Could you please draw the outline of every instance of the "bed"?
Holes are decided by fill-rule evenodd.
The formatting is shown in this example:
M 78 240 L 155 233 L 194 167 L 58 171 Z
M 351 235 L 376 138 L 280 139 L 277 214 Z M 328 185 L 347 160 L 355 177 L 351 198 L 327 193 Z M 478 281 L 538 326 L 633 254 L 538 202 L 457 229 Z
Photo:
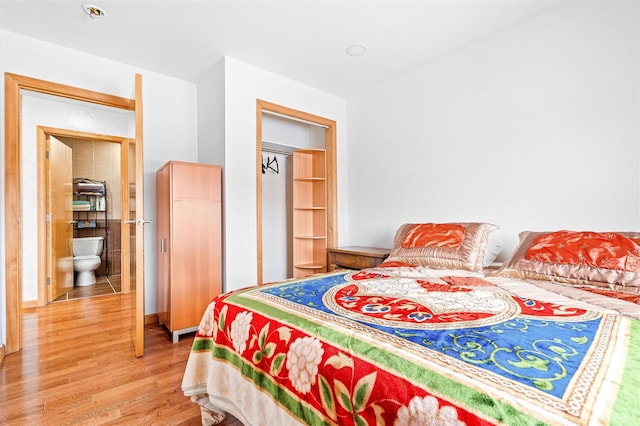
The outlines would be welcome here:
M 228 411 L 246 425 L 334 424 L 345 425 L 572 425 L 640 425 L 640 410 L 636 407 L 640 394 L 640 290 L 638 235 L 631 233 L 605 233 L 562 231 L 522 233 L 519 247 L 499 270 L 483 268 L 488 236 L 495 226 L 483 223 L 403 224 L 396 233 L 390 257 L 377 268 L 355 271 L 342 270 L 229 292 L 211 301 L 203 316 L 188 359 L 182 383 L 183 393 L 202 406 L 203 423 L 214 424 Z

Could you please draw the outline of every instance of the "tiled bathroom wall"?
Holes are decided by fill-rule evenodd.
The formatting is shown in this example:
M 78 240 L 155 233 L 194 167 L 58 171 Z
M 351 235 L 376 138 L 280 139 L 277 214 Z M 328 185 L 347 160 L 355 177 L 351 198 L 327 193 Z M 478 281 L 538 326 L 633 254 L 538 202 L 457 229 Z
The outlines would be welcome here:
M 120 144 L 101 141 L 89 141 L 80 139 L 57 137 L 61 141 L 72 148 L 73 168 L 73 178 L 85 178 L 102 181 L 106 181 L 107 195 L 107 229 L 108 265 L 106 265 L 107 251 L 103 252 L 101 265 L 96 271 L 96 276 L 104 276 L 108 270 L 109 275 L 121 275 L 121 179 Z M 74 237 L 104 236 L 104 229 L 83 228 L 74 230 Z M 100 226 L 105 221 L 101 215 L 97 215 L 96 220 Z

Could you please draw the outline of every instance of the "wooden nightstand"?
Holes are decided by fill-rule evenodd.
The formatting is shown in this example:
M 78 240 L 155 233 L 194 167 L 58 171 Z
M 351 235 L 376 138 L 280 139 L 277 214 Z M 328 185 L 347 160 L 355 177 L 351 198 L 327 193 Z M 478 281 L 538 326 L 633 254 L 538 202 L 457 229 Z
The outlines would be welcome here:
M 390 249 L 383 248 L 367 247 L 351 246 L 349 247 L 327 248 L 329 268 L 330 271 L 338 267 L 350 269 L 361 269 L 374 267 L 383 262 L 390 252 Z

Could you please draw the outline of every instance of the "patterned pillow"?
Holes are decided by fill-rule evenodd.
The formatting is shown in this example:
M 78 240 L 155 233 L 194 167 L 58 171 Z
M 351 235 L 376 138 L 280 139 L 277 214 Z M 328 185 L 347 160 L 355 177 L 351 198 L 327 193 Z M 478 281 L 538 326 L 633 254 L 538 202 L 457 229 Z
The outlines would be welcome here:
M 458 269 L 474 271 L 482 271 L 483 263 L 489 233 L 498 228 L 493 224 L 472 222 L 470 223 L 462 222 L 460 223 L 437 223 L 403 224 L 396 232 L 391 252 L 385 262 L 402 262 L 415 265 L 441 269 Z
M 525 231 L 520 234 L 520 243 L 512 256 L 497 273 L 504 276 L 521 279 L 531 279 L 551 281 L 570 284 L 585 284 L 614 289 L 629 286 L 640 287 L 640 247 L 639 243 L 640 233 L 628 232 L 598 232 L 561 230 L 553 232 L 535 232 Z

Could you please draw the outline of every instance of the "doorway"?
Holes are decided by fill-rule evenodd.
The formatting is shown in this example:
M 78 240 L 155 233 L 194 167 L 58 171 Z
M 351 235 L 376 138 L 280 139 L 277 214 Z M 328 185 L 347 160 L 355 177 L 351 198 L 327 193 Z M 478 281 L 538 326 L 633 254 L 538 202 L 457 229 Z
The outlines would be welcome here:
M 134 167 L 128 165 L 132 171 L 128 189 L 132 194 L 127 216 L 123 223 L 123 232 L 132 243 L 129 259 L 124 265 L 134 296 L 130 303 L 134 306 L 133 315 L 130 319 L 133 339 L 136 355 L 141 357 L 144 352 L 144 286 L 135 284 L 143 282 L 143 259 L 144 235 L 142 231 L 143 219 L 142 106 L 142 75 L 135 74 L 135 90 L 134 99 L 129 99 L 5 72 L 5 261 L 7 353 L 16 352 L 22 348 L 23 251 L 23 230 L 28 226 L 36 226 L 32 223 L 28 223 L 23 226 L 22 175 L 22 92 L 27 91 L 54 96 L 62 100 L 74 100 L 109 108 L 135 112 L 135 139 L 124 148 L 135 153 L 129 158 L 135 158 Z
M 264 113 L 262 124 L 262 186 L 263 282 L 281 281 L 300 275 L 300 249 L 305 243 L 296 240 L 296 231 L 300 226 L 300 212 L 294 213 L 299 207 L 294 201 L 296 194 L 304 185 L 294 179 L 295 166 L 300 167 L 301 152 L 307 150 L 325 150 L 324 126 L 312 124 Z M 318 267 L 325 262 L 319 262 Z M 323 241 L 319 240 L 316 245 Z
M 263 190 L 262 174 L 263 140 L 263 114 L 268 114 L 319 126 L 324 127 L 324 148 L 326 152 L 326 198 L 327 234 L 326 243 L 327 247 L 335 247 L 337 243 L 337 213 L 336 138 L 336 121 L 261 100 L 257 100 L 256 129 L 256 147 L 257 151 L 256 160 L 257 186 L 257 225 L 258 269 L 257 273 L 258 283 L 264 283 L 263 228 L 263 202 L 262 198 Z
M 49 195 L 38 198 L 38 223 L 46 223 L 45 227 L 40 227 L 38 247 L 47 247 L 38 257 L 38 296 L 39 306 L 49 302 L 129 292 L 129 280 L 122 280 L 123 249 L 127 242 L 123 241 L 121 222 L 127 213 L 122 207 L 129 205 L 128 180 L 128 167 L 123 166 L 129 163 L 128 137 L 115 136 L 38 126 L 37 134 L 38 148 L 38 191 Z M 96 284 L 86 286 L 73 286 L 74 275 L 66 266 L 58 269 L 58 265 L 67 265 L 66 259 L 72 256 L 72 239 L 78 237 L 103 237 L 100 263 L 95 272 Z M 75 196 L 70 192 L 77 193 L 75 185 L 70 183 L 79 180 L 92 180 L 103 184 L 105 197 Z M 61 183 L 57 192 L 53 190 L 56 175 L 66 169 L 69 175 Z M 56 150 L 71 149 L 70 159 L 57 160 L 55 145 L 61 147 Z M 94 206 L 74 205 L 73 198 L 86 198 L 94 201 Z M 62 204 L 61 212 L 57 213 L 53 207 Z

